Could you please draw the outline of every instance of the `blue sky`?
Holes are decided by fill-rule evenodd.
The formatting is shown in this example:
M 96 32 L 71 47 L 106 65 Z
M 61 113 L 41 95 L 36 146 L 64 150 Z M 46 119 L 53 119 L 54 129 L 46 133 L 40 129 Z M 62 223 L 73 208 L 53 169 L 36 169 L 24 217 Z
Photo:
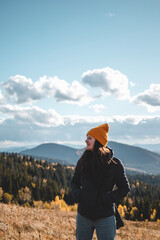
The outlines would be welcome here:
M 160 61 L 160 17 L 159 13 L 160 5 L 160 0 L 143 0 L 139 1 L 123 0 L 98 0 L 85 0 L 78 1 L 74 0 L 36 0 L 32 1 L 18 0 L 0 0 L 0 7 L 0 126 L 0 143 L 2 147 L 37 145 L 43 142 L 55 142 L 78 147 L 84 145 L 86 132 L 93 127 L 108 122 L 110 126 L 109 140 L 132 144 L 153 144 L 160 143 L 160 73 L 159 69 Z

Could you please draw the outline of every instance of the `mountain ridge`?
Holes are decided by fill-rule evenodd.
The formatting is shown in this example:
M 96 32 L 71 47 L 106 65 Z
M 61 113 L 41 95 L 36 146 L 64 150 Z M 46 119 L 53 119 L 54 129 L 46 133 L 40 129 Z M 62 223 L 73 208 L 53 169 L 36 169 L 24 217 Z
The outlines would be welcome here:
M 160 154 L 156 153 L 153 152 L 140 147 L 125 144 L 111 141 L 109 141 L 108 146 L 113 149 L 114 153 L 114 156 L 120 159 L 123 163 L 126 169 L 129 169 L 135 171 L 153 174 L 160 174 Z M 67 165 L 76 165 L 77 162 L 84 150 L 84 148 L 82 149 L 74 148 L 67 146 L 55 143 L 44 143 L 42 144 L 41 144 L 36 147 L 29 149 L 20 152 L 20 154 L 25 155 L 29 155 L 38 158 L 44 159 L 52 162 L 62 162 Z
M 26 151 L 21 151 L 20 154 L 25 154 L 37 157 L 42 157 L 46 159 L 46 158 L 56 160 L 64 161 L 69 164 L 73 164 L 75 165 L 80 155 L 79 153 L 80 149 L 78 149 L 63 145 L 55 143 L 43 143 L 33 148 L 25 150 Z

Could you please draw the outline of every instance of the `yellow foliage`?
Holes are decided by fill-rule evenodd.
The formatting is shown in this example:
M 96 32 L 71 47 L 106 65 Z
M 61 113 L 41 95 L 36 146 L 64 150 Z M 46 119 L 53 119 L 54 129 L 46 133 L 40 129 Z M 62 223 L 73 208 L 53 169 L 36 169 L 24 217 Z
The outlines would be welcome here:
M 44 177 L 43 182 L 44 185 L 47 181 Z
M 150 215 L 150 219 L 154 221 L 156 217 L 157 212 L 156 209 L 154 209 L 152 214 Z
M 133 200 L 130 198 L 128 198 L 128 203 L 131 207 L 133 204 Z
M 118 211 L 119 211 L 121 216 L 123 217 L 121 218 L 125 218 L 127 211 L 127 207 L 124 205 L 123 207 L 120 203 L 118 206 Z
M 43 206 L 43 202 L 41 201 L 33 201 L 33 206 L 36 208 L 42 208 Z
M 123 217 L 123 212 L 124 214 L 123 207 L 120 203 L 118 206 L 118 210 L 122 217 Z
M 59 199 L 59 196 L 56 196 L 55 199 L 56 200 L 51 202 L 52 208 L 56 207 L 55 206 L 59 208 L 60 210 L 67 211 L 77 211 L 77 204 L 71 205 L 67 205 L 67 204 L 63 199 Z
M 25 207 L 30 208 L 30 204 L 27 202 L 22 205 Z
M 36 186 L 36 184 L 35 183 L 31 183 L 33 188 L 37 187 Z
M 29 188 L 27 187 L 23 188 L 21 188 L 18 192 L 18 197 L 20 201 L 24 203 L 27 202 L 31 202 L 31 192 Z
M 37 164 L 38 169 L 39 168 L 43 168 L 43 166 L 39 164 Z
M 77 207 L 78 205 L 76 203 L 72 206 L 68 206 L 70 207 L 70 211 L 77 211 Z
M 3 196 L 3 201 L 8 204 L 10 204 L 13 197 L 12 195 L 8 193 L 4 193 Z
M 139 181 L 137 179 L 136 184 L 136 186 L 139 187 Z
M 47 179 L 44 178 L 42 182 L 43 186 L 45 187 L 47 183 Z
M 67 204 L 63 199 L 59 199 L 59 196 L 57 196 L 56 195 L 55 200 L 54 202 L 53 199 L 51 203 L 46 202 L 44 203 L 41 201 L 33 201 L 33 206 L 36 208 L 51 209 L 59 209 L 65 211 L 77 211 L 77 204 L 71 205 L 67 205 Z
M 51 209 L 51 205 L 47 202 L 46 202 L 44 203 L 43 204 L 43 208 L 46 209 Z
M 139 211 L 137 207 L 132 207 L 131 211 L 130 212 L 130 217 L 131 215 L 130 219 L 136 219 L 138 215 Z
M 77 204 L 72 205 L 74 206 L 70 205 L 67 205 L 65 201 L 62 199 L 60 200 L 59 201 L 59 206 L 61 210 L 66 211 L 77 211 Z
M 53 201 L 50 203 L 52 209 L 59 209 L 59 204 L 58 206 L 57 202 Z
M 55 202 L 58 203 L 60 201 L 59 196 L 56 196 L 55 198 Z

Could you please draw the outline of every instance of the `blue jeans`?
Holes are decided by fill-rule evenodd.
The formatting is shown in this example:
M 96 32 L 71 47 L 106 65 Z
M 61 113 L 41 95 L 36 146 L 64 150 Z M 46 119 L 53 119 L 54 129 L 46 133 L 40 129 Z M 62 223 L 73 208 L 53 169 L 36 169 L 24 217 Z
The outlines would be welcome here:
M 81 214 L 77 213 L 76 224 L 76 239 L 79 240 L 92 240 L 93 235 L 95 228 L 98 240 L 115 240 L 116 230 L 116 221 L 115 216 L 111 216 L 106 218 L 102 218 L 95 221 L 93 221 L 80 215 Z

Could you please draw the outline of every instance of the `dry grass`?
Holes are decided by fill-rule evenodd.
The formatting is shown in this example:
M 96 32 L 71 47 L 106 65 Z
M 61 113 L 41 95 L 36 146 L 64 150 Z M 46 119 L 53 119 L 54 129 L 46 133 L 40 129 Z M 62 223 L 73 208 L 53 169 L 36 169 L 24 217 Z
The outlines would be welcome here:
M 14 205 L 7 205 L 0 203 L 0 239 L 3 240 L 37 240 L 75 240 L 75 224 L 76 212 L 67 212 L 56 209 L 51 210 L 47 209 L 26 208 Z M 152 222 L 137 222 L 125 221 L 125 227 L 121 228 L 117 232 L 116 240 L 130 240 L 134 239 L 139 240 L 156 240 L 160 239 L 160 223 Z M 97 239 L 94 233 L 94 240 Z

